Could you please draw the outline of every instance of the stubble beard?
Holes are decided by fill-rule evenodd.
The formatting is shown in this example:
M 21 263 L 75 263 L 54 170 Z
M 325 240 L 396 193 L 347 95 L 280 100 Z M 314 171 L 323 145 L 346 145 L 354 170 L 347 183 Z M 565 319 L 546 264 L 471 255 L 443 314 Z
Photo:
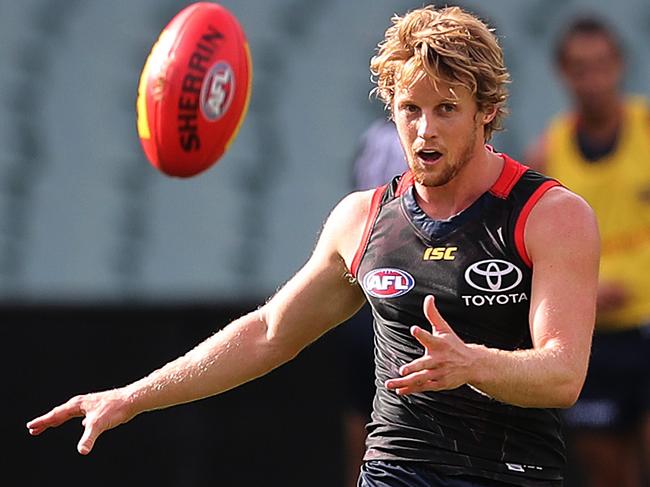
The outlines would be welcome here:
M 411 164 L 414 180 L 425 187 L 438 187 L 443 186 L 452 181 L 472 157 L 476 140 L 476 130 L 472 130 L 468 142 L 462 149 L 459 157 L 454 160 L 448 160 L 446 166 L 442 168 L 441 172 L 432 174 L 416 164 Z

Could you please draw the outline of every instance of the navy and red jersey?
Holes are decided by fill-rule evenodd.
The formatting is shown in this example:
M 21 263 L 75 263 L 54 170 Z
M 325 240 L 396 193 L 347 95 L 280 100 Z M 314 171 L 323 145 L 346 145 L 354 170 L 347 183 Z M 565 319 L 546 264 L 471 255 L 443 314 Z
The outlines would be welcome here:
M 527 349 L 532 347 L 529 321 L 532 269 L 524 244 L 524 227 L 531 209 L 546 191 L 559 183 L 527 168 L 503 154 L 504 167 L 496 183 L 465 210 L 446 220 L 432 220 L 417 204 L 412 174 L 408 172 L 375 191 L 362 243 L 353 261 L 351 271 L 362 287 L 373 310 L 375 333 L 375 375 L 376 391 L 367 442 L 366 460 L 421 462 L 444 474 L 469 474 L 521 485 L 561 485 L 565 460 L 565 447 L 557 410 L 519 407 L 499 402 L 467 386 L 448 391 L 426 392 L 400 396 L 383 386 L 387 379 L 399 377 L 399 367 L 423 355 L 422 347 L 409 331 L 413 324 L 429 331 L 430 325 L 422 312 L 425 295 L 434 294 L 439 312 L 463 341 L 505 350 Z

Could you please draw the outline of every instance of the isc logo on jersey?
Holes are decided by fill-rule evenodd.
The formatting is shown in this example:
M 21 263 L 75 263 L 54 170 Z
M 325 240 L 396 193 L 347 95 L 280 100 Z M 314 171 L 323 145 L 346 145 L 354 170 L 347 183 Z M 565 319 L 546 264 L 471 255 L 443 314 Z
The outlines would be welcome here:
M 415 286 L 415 280 L 410 274 L 402 270 L 393 268 L 382 268 L 370 271 L 364 276 L 363 283 L 363 287 L 370 296 L 381 298 L 394 298 L 408 293 Z

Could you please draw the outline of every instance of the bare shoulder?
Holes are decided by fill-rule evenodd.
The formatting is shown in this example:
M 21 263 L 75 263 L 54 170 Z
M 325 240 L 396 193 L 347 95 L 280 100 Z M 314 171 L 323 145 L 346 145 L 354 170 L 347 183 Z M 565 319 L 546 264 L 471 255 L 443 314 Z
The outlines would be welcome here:
M 349 269 L 355 253 L 361 241 L 367 220 L 370 212 L 372 199 L 375 190 L 368 190 L 350 193 L 341 200 L 332 211 L 324 227 L 321 239 L 325 239 L 335 247 Z
M 582 253 L 584 257 L 592 256 L 598 256 L 600 242 L 597 221 L 593 210 L 583 198 L 563 187 L 559 186 L 550 189 L 540 199 L 531 211 L 525 230 L 525 243 L 531 258 L 535 261 L 535 256 L 549 252 L 565 251 L 571 253 Z
M 365 219 L 370 209 L 372 197 L 375 189 L 361 191 L 355 191 L 345 196 L 335 207 L 331 213 L 330 220 L 334 220 L 338 225 L 345 225 L 352 222 L 356 219 Z

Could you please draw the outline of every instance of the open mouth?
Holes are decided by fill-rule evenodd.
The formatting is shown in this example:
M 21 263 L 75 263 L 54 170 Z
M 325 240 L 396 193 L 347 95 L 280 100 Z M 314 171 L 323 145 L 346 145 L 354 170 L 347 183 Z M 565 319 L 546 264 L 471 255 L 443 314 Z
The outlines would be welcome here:
M 443 155 L 439 152 L 434 150 L 420 150 L 416 152 L 418 157 L 426 163 L 433 163 L 437 161 Z

